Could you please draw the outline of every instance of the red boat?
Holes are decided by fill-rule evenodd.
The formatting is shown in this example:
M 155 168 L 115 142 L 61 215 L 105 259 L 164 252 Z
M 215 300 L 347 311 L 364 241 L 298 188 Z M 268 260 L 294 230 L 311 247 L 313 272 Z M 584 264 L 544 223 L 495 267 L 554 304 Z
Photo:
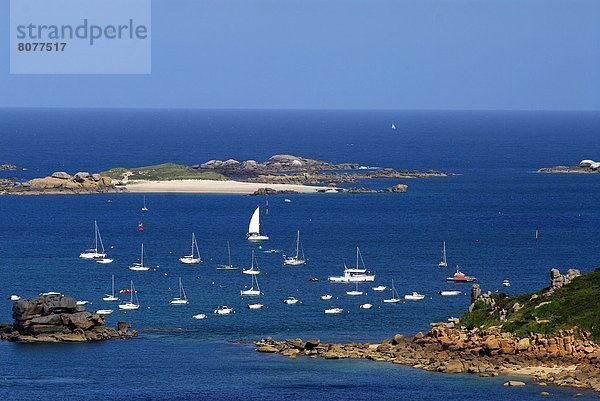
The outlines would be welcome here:
M 132 290 L 130 289 L 121 289 L 119 292 L 122 294 L 130 294 L 135 291 Z
M 459 267 L 457 265 L 456 273 L 451 277 L 446 278 L 447 283 L 448 282 L 452 282 L 463 283 L 473 282 L 477 281 L 477 278 L 468 276 L 465 274 L 459 271 Z

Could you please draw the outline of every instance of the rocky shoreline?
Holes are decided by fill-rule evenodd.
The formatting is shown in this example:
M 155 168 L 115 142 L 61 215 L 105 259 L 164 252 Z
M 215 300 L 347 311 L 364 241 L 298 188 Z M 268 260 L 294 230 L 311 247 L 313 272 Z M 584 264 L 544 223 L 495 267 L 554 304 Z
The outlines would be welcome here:
M 111 178 L 97 174 L 91 174 L 87 172 L 79 172 L 72 176 L 65 172 L 55 172 L 49 176 L 41 178 L 35 178 L 29 181 L 21 182 L 11 179 L 6 179 L 0 180 L 0 194 L 36 195 L 45 194 L 82 194 L 123 192 L 126 188 L 115 185 Z
M 600 347 L 592 341 L 578 338 L 572 333 L 556 337 L 549 337 L 538 335 L 520 339 L 508 333 L 502 333 L 497 330 L 478 331 L 455 327 L 457 320 L 451 319 L 446 323 L 431 323 L 432 329 L 426 334 L 420 332 L 414 336 L 406 338 L 398 333 L 391 339 L 386 339 L 378 343 L 322 343 L 317 339 L 302 340 L 298 339 L 275 340 L 269 337 L 256 342 L 256 351 L 264 353 L 276 353 L 292 358 L 299 356 L 328 359 L 367 359 L 372 361 L 406 365 L 425 370 L 446 373 L 469 373 L 484 376 L 511 375 L 526 375 L 533 378 L 542 385 L 548 383 L 600 391 Z
M 129 331 L 131 325 L 127 322 L 119 322 L 115 328 L 105 326 L 105 316 L 86 311 L 84 305 L 77 305 L 76 299 L 57 294 L 41 295 L 29 300 L 22 299 L 14 303 L 12 310 L 14 323 L 0 325 L 0 340 L 24 343 L 59 343 L 64 342 L 68 343 L 114 339 L 128 339 L 137 337 L 137 330 Z
M 557 166 L 541 168 L 536 171 L 539 173 L 563 173 L 586 174 L 600 174 L 600 163 L 590 159 L 586 159 L 581 161 L 578 165 L 572 166 Z

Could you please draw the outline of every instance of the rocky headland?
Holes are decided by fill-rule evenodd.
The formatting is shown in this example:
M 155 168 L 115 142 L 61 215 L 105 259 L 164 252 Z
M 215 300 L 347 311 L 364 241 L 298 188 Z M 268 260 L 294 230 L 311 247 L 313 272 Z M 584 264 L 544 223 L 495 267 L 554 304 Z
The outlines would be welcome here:
M 29 300 L 22 299 L 14 303 L 12 310 L 14 323 L 0 325 L 0 339 L 16 342 L 27 343 L 47 343 L 96 341 L 112 339 L 129 339 L 137 336 L 137 331 L 129 331 L 130 324 L 126 322 L 118 322 L 117 329 L 105 326 L 104 316 L 86 311 L 85 305 L 77 305 L 76 299 L 60 295 L 41 295 Z
M 570 166 L 558 166 L 541 168 L 536 172 L 545 173 L 564 173 L 587 174 L 595 174 L 600 173 L 600 163 L 590 159 L 586 159 L 581 161 L 578 165 Z
M 35 178 L 31 180 L 22 182 L 10 179 L 0 180 L 0 194 L 19 194 L 28 195 L 51 194 L 81 194 L 104 193 L 112 193 L 124 191 L 125 189 L 116 185 L 110 177 L 97 174 L 91 174 L 87 172 L 79 172 L 72 176 L 65 172 L 55 172 L 49 176 L 41 178 Z
M 426 370 L 447 373 L 470 373 L 485 376 L 508 375 L 528 375 L 543 385 L 547 383 L 595 390 L 600 392 L 600 335 L 598 325 L 600 321 L 600 310 L 597 306 L 597 300 L 600 293 L 600 270 L 580 276 L 577 270 L 572 269 L 563 276 L 555 268 L 551 272 L 551 285 L 539 292 L 512 298 L 502 294 L 482 293 L 478 284 L 473 285 L 471 296 L 471 308 L 460 318 L 449 318 L 447 322 L 434 322 L 427 333 L 420 332 L 411 337 L 404 337 L 401 333 L 377 343 L 321 343 L 317 338 L 306 341 L 298 339 L 275 340 L 269 337 L 255 343 L 257 352 L 276 353 L 293 358 L 300 356 L 329 359 L 352 358 L 407 365 Z M 506 386 L 525 384 L 517 381 L 507 381 Z M 565 315 L 576 307 L 580 311 Z
M 24 169 L 17 167 L 15 164 L 11 163 L 2 163 L 4 164 L 0 164 L 0 171 L 9 171 L 24 170 Z

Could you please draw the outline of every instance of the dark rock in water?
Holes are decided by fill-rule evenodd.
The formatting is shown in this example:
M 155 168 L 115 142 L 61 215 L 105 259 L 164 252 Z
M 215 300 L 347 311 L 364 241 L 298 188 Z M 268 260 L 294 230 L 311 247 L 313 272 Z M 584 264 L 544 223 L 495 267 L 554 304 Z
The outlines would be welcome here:
M 128 331 L 131 326 L 128 322 L 118 322 L 118 331 L 113 328 L 104 326 L 104 316 L 85 311 L 85 307 L 77 304 L 74 298 L 61 295 L 41 295 L 30 300 L 22 299 L 13 304 L 13 325 L 0 325 L 0 339 L 17 342 L 72 342 L 95 341 L 109 339 L 123 339 L 137 337 L 137 331 Z
M 307 340 L 305 345 L 305 349 L 309 350 L 314 349 L 320 345 L 320 340 L 315 338 L 313 338 L 308 340 Z
M 270 188 L 266 187 L 264 188 L 260 188 L 253 193 L 252 192 L 251 196 L 266 195 L 288 194 L 298 194 L 299 192 L 292 190 L 277 190 Z
M 67 180 L 74 178 L 72 176 L 65 172 L 55 172 L 50 176 L 53 178 L 55 178 Z
M 408 186 L 404 184 L 397 184 L 397 185 L 390 187 L 382 189 L 380 192 L 387 193 L 403 193 L 407 192 L 407 190 Z

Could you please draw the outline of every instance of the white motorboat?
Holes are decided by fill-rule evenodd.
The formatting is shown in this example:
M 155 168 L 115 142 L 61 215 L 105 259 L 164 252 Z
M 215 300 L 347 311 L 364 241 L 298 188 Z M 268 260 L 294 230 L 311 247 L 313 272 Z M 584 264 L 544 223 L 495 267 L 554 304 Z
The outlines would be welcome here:
M 234 312 L 233 308 L 229 307 L 225 305 L 220 305 L 215 311 L 214 309 L 214 313 L 220 315 L 228 315 L 233 313 Z
M 323 312 L 326 314 L 339 314 L 343 312 L 343 308 L 335 307 L 330 307 Z
M 392 293 L 392 297 L 388 299 L 384 299 L 383 302 L 386 303 L 398 303 L 400 302 L 400 298 L 398 293 L 394 286 L 393 279 L 391 289 Z
M 254 304 L 250 304 L 249 303 L 248 308 L 254 310 L 262 309 L 264 306 L 263 304 L 259 303 L 255 303 Z
M 21 299 L 21 297 L 17 295 L 13 294 L 12 296 L 11 294 L 9 299 L 12 301 L 17 301 Z
M 86 300 L 77 300 L 76 303 L 76 305 L 81 306 L 89 304 L 90 302 Z
M 283 200 L 285 201 L 283 202 L 290 203 L 293 201 L 287 198 Z
M 97 259 L 95 261 L 96 263 L 101 264 L 109 264 L 113 262 L 115 260 L 111 258 L 103 257 L 105 258 Z
M 439 267 L 447 267 L 447 262 L 446 251 L 445 240 L 443 243 L 443 247 L 441 259 L 439 263 L 438 264 Z
M 298 229 L 297 234 L 295 250 L 295 256 L 289 256 L 283 255 L 284 259 L 283 261 L 284 265 L 293 266 L 298 266 L 306 264 L 306 260 L 304 255 L 304 251 L 300 239 L 300 232 Z
M 373 305 L 369 303 L 367 303 L 360 305 L 360 308 L 363 309 L 370 309 L 374 306 Z
M 253 274 L 252 276 L 251 274 L 251 288 L 242 290 L 240 292 L 241 296 L 257 296 L 261 295 L 261 293 L 257 278 L 257 275 Z
M 503 284 L 502 282 L 503 287 L 510 287 L 511 285 L 510 281 L 508 280 L 503 280 Z
M 202 320 L 207 318 L 207 315 L 205 314 L 200 313 L 200 314 L 193 315 L 192 318 L 196 319 L 197 320 Z
M 109 315 L 113 313 L 113 310 L 111 309 L 99 309 L 101 310 L 97 310 L 95 313 L 99 315 Z
M 375 282 L 375 275 L 367 274 L 354 274 L 344 271 L 344 274 L 341 276 L 329 276 L 328 281 L 335 283 L 346 283 L 367 282 Z
M 268 240 L 269 238 L 268 236 L 260 234 L 260 207 L 258 206 L 255 210 L 251 218 L 249 225 L 248 232 L 246 236 L 247 240 L 254 241 L 259 241 Z
M 457 290 L 444 290 L 439 292 L 439 294 L 442 296 L 456 296 L 462 294 L 462 292 Z
M 405 295 L 404 298 L 406 300 L 423 300 L 425 297 L 425 295 L 420 294 L 417 292 L 412 292 L 412 294 Z
M 98 222 L 94 220 L 95 244 L 94 248 L 87 249 L 79 255 L 80 258 L 85 259 L 101 259 L 106 258 L 106 254 L 102 240 L 97 223 Z
M 179 261 L 183 264 L 197 264 L 201 263 L 201 260 L 198 245 L 196 240 L 195 233 L 192 233 L 191 248 L 191 254 L 180 258 L 179 257 Z
M 254 250 L 252 251 L 251 260 L 251 267 L 242 271 L 243 274 L 253 275 L 257 275 L 260 274 L 260 270 L 258 266 L 258 262 L 256 258 Z M 256 266 L 255 264 L 256 261 Z
M 141 247 L 141 254 L 140 263 L 135 263 L 129 267 L 129 270 L 136 271 L 146 271 L 150 270 L 150 267 L 144 265 L 144 253 L 145 255 L 144 249 L 144 245 L 142 242 Z
M 146 203 L 146 198 L 144 195 L 143 200 L 143 207 L 141 209 L 142 212 L 147 212 L 148 210 Z
M 115 296 L 115 290 L 114 279 L 114 275 L 112 275 L 111 283 L 112 285 L 112 289 L 111 294 L 106 294 L 103 298 L 102 297 L 103 301 L 109 302 L 118 301 L 119 299 L 119 298 Z
M 327 295 L 323 295 L 319 298 L 322 300 L 328 300 L 332 299 L 332 295 L 326 294 Z
M 228 264 L 224 265 L 220 265 L 215 269 L 218 270 L 238 270 L 238 268 L 233 266 L 232 262 L 231 261 L 230 242 L 228 241 L 227 240 L 228 259 Z
M 346 295 L 351 296 L 359 296 L 363 295 L 363 291 L 360 291 L 358 288 L 358 283 L 356 283 L 356 287 L 355 290 L 347 291 L 346 290 Z
M 188 300 L 183 286 L 181 278 L 179 278 L 179 297 L 173 298 L 170 302 L 171 305 L 184 305 L 188 304 Z
M 64 296 L 63 294 L 59 292 L 50 291 L 48 292 L 41 293 L 38 295 L 43 296 Z
M 386 286 L 380 285 L 379 286 L 373 287 L 372 288 L 373 291 L 380 292 L 384 291 L 388 288 Z
M 293 297 L 289 297 L 283 301 L 285 304 L 292 305 L 296 304 L 300 301 L 297 298 Z
M 137 292 L 134 287 L 133 281 L 131 281 L 130 284 L 130 301 L 125 302 L 119 305 L 119 309 L 124 310 L 135 310 L 139 309 L 140 305 L 139 300 L 137 296 Z M 135 298 L 135 303 L 134 300 L 134 296 Z

